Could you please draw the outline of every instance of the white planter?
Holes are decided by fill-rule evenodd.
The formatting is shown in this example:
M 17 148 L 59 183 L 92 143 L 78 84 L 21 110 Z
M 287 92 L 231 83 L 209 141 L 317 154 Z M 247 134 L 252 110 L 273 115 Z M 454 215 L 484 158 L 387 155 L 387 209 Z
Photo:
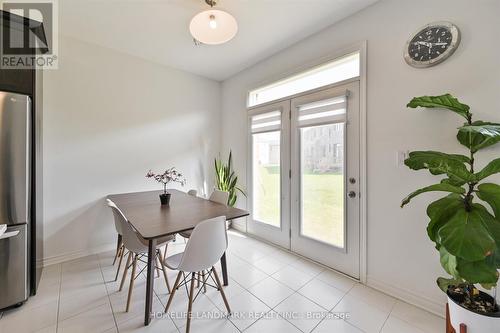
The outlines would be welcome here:
M 460 332 L 460 324 L 465 324 L 467 327 L 467 333 L 487 333 L 500 332 L 500 317 L 495 317 L 478 314 L 464 308 L 459 305 L 452 299 L 448 297 L 449 310 L 451 323 L 456 332 Z

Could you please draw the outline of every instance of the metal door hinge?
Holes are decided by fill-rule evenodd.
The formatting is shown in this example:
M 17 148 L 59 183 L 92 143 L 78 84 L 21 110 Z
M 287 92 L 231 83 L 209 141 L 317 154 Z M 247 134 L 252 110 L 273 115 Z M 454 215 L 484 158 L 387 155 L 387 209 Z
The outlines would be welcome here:
M 292 175 L 291 169 L 289 169 L 289 179 L 291 179 Z

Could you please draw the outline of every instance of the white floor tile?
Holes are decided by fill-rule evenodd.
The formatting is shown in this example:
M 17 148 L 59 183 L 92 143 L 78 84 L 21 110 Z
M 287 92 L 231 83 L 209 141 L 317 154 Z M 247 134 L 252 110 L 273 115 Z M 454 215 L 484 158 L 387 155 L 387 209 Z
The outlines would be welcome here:
M 413 306 L 404 302 L 398 300 L 395 304 L 391 315 L 403 320 L 412 325 L 428 333 L 432 333 L 436 332 L 438 333 L 443 331 L 443 327 L 445 327 L 445 323 L 444 319 L 435 315 Z
M 235 269 L 231 270 L 230 273 L 233 279 L 238 283 L 245 288 L 249 288 L 254 285 L 266 278 L 268 275 L 248 263 L 243 265 L 239 266 Z
M 298 291 L 299 293 L 313 301 L 317 304 L 321 306 L 328 311 L 332 310 L 345 295 L 346 293 L 329 285 L 322 281 L 317 279 L 313 279 L 300 289 Z
M 248 289 L 248 291 L 258 298 L 268 306 L 272 309 L 285 299 L 294 293 L 294 291 L 288 287 L 271 277 L 267 278 Z
M 272 310 L 266 305 L 254 296 L 247 291 L 243 292 L 235 297 L 228 300 L 232 313 L 229 319 L 239 330 L 244 330 L 260 318 L 266 313 Z
M 307 274 L 291 265 L 288 265 L 278 271 L 272 275 L 272 277 L 294 290 L 297 290 L 304 286 L 307 283 L 313 279 L 312 275 Z
M 357 298 L 373 306 L 375 306 L 385 311 L 391 311 L 396 301 L 396 299 L 388 295 L 383 293 L 376 290 L 360 284 L 356 284 L 347 294 L 353 297 Z
M 305 297 L 297 293 L 291 296 L 277 306 L 274 310 L 282 317 L 304 332 L 310 332 L 323 318 L 327 312 L 321 307 Z
M 58 320 L 61 321 L 76 315 L 78 314 L 109 303 L 109 301 L 105 286 L 102 284 L 95 286 L 74 290 L 68 295 L 61 296 L 59 307 L 59 315 Z
M 148 326 L 144 326 L 144 315 L 140 315 L 122 323 L 118 323 L 118 328 L 120 333 L 171 333 L 178 332 L 177 328 L 171 319 L 167 316 L 160 318 L 154 318 Z
M 227 299 L 232 298 L 245 291 L 245 289 L 235 281 L 229 278 L 228 285 L 223 287 L 223 289 Z M 207 290 L 205 294 L 218 308 L 223 308 L 224 305 L 222 297 L 220 293 L 217 289 L 207 286 Z
M 301 331 L 283 318 L 279 317 L 277 313 L 272 311 L 268 314 L 266 314 L 266 317 L 260 319 L 248 328 L 244 333 L 261 333 L 265 332 L 280 333 L 301 333 Z
M 261 259 L 254 262 L 253 265 L 262 271 L 270 275 L 274 274 L 276 272 L 286 266 L 287 264 L 272 257 L 265 257 Z
M 301 258 L 297 260 L 290 263 L 290 265 L 291 265 L 300 270 L 308 274 L 313 276 L 317 276 L 320 273 L 325 270 L 325 268 L 308 260 Z
M 316 277 L 320 280 L 338 289 L 346 292 L 350 290 L 357 282 L 340 274 L 330 270 L 325 270 Z
M 370 305 L 358 299 L 348 295 L 347 294 L 333 310 L 334 313 L 344 313 L 349 316 L 347 322 L 367 333 L 379 333 L 389 315 L 390 310 L 384 311 L 375 306 Z
M 425 333 L 425 332 L 421 330 L 398 318 L 391 315 L 386 322 L 382 329 L 381 333 L 402 333 L 400 332 L 409 333 Z M 443 327 L 440 332 L 442 332 L 444 327 Z
M 238 333 L 240 332 L 235 326 L 232 322 L 224 317 L 220 318 L 198 318 L 194 319 L 191 323 L 190 332 L 195 333 Z M 184 332 L 184 327 L 180 329 L 180 332 Z
M 50 330 L 57 322 L 57 310 L 58 302 L 54 301 L 38 307 L 32 307 L 32 308 L 21 306 L 21 307 L 5 311 L 0 322 L 0 333 L 10 333 L 14 332 L 19 333 L 28 333 L 40 331 L 44 329 Z
M 329 319 L 325 318 L 313 331 L 313 333 L 364 333 L 363 331 L 357 328 L 345 321 L 341 319 Z M 401 331 L 398 333 L 407 333 L 409 332 Z
M 58 325 L 58 333 L 99 333 L 104 332 L 115 327 L 115 323 L 111 309 L 109 304 L 105 304 L 83 313 L 62 321 Z

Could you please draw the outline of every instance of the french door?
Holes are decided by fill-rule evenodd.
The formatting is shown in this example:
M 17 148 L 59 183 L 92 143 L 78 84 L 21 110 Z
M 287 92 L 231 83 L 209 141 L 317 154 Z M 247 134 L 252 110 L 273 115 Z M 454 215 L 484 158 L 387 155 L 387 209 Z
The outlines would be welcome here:
M 354 277 L 359 279 L 359 201 L 358 197 L 359 171 L 359 80 L 308 94 L 303 94 L 285 101 L 253 109 L 249 113 L 250 134 L 249 139 L 250 180 L 249 199 L 251 215 L 248 225 L 248 232 Z

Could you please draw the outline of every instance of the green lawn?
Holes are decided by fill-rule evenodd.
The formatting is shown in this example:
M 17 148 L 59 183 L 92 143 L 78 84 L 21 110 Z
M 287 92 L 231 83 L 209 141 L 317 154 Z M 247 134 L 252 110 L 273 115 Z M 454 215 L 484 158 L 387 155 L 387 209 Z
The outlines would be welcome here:
M 306 174 L 303 178 L 303 197 L 304 199 L 302 216 L 302 234 L 338 246 L 343 247 L 343 230 L 344 226 L 343 221 L 344 191 L 343 176 L 339 174 L 312 174 Z M 254 212 L 257 219 L 279 226 L 279 174 L 276 167 L 261 167 L 259 170 L 260 186 L 254 187 L 255 195 L 259 198 L 258 203 L 254 208 Z

